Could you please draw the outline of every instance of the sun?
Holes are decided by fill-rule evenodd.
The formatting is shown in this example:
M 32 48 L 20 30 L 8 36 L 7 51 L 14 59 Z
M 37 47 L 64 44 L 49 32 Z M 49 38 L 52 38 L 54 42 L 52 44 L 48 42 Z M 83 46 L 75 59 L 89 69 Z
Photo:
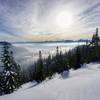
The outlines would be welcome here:
M 70 12 L 64 11 L 58 13 L 56 18 L 56 22 L 59 27 L 59 28 L 66 29 L 64 28 L 69 28 L 73 23 L 73 16 Z

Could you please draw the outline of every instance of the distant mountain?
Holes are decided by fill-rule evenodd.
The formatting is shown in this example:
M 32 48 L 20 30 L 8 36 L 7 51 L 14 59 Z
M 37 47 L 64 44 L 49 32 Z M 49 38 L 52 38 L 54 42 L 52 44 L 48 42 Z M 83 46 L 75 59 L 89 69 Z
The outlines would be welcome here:
M 57 43 L 55 42 L 59 43 L 66 42 L 64 43 L 77 42 L 87 42 L 85 41 L 90 42 L 92 40 L 84 39 L 80 39 L 78 40 L 57 40 L 45 41 L 28 41 L 24 42 L 26 41 L 22 42 L 11 42 L 14 43 Z M 0 42 L 0 44 L 11 44 L 8 42 Z
M 77 40 L 77 42 L 90 42 L 92 40 L 84 39 L 81 39 Z
M 11 43 L 4 41 L 0 41 L 0 45 L 11 45 Z

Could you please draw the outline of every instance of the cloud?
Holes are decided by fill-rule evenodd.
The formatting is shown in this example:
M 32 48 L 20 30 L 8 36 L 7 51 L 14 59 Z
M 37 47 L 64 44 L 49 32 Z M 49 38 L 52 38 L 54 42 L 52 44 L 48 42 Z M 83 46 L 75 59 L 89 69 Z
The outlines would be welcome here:
M 100 9 L 100 4 L 99 0 L 58 0 L 0 0 L 0 29 L 1 33 L 0 34 L 2 37 L 2 39 L 7 39 L 7 36 L 12 36 L 12 39 L 10 40 L 15 40 L 15 38 L 17 38 L 16 40 L 20 41 L 23 40 L 28 40 L 30 39 L 29 37 L 34 40 L 38 40 L 38 37 L 37 39 L 33 38 L 38 35 L 40 40 L 43 37 L 44 40 L 51 39 L 56 39 L 53 37 L 65 39 L 63 36 L 67 37 L 65 38 L 76 36 L 80 33 L 79 38 L 81 38 L 82 34 L 86 34 L 87 38 L 88 37 L 87 32 L 89 35 L 89 31 L 91 34 L 95 28 L 100 26 L 99 19 L 100 21 L 100 13 L 99 15 Z M 74 20 L 73 21 L 73 25 L 72 25 L 68 28 L 63 29 L 59 27 L 58 26 L 56 20 L 56 19 L 60 12 L 64 12 L 62 11 L 70 12 L 73 16 Z M 2 33 L 3 35 L 3 36 L 1 35 Z M 60 35 L 61 34 L 63 35 Z

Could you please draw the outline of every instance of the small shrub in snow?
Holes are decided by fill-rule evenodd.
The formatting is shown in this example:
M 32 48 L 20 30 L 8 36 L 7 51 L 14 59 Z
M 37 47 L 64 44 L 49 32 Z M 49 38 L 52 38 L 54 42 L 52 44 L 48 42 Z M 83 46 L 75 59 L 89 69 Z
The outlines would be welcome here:
M 66 77 L 67 79 L 69 75 L 69 71 L 65 71 L 61 73 L 61 77 L 65 79 Z

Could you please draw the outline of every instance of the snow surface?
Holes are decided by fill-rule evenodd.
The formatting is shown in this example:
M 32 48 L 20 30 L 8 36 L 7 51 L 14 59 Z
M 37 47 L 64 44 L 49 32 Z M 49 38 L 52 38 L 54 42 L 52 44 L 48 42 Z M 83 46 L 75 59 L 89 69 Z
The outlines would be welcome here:
M 64 79 L 62 74 L 62 76 L 57 74 L 51 80 L 47 80 L 41 83 L 42 84 L 38 84 L 35 82 L 31 82 L 23 85 L 22 88 L 21 88 L 15 92 L 11 94 L 3 96 L 0 97 L 0 100 L 100 100 L 100 63 L 91 63 L 89 64 L 84 64 L 81 69 L 75 70 L 77 71 L 71 70 L 70 71 L 69 76 L 65 78 L 65 76 Z M 67 72 L 63 72 L 64 76 L 68 74 L 64 74 Z

